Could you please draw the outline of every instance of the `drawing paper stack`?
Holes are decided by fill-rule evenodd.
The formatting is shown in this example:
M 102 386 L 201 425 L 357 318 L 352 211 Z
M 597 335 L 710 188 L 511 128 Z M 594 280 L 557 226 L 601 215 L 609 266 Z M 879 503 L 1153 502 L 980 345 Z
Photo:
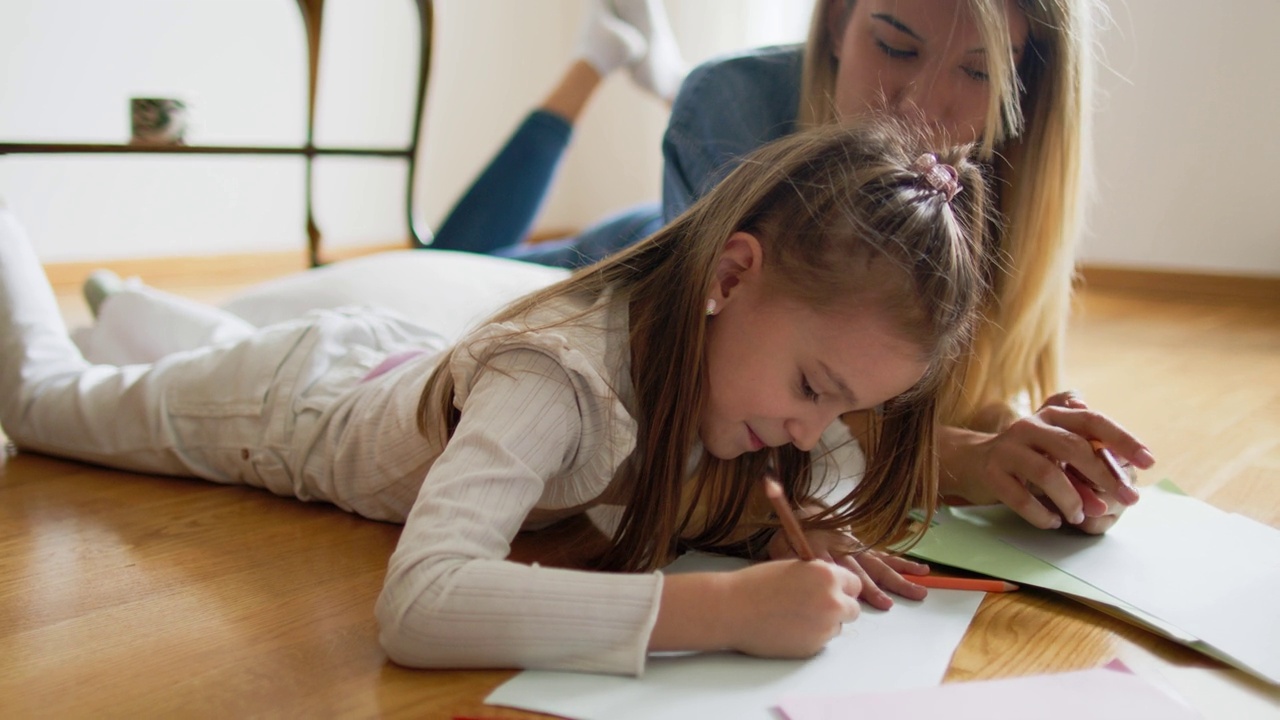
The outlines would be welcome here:
M 923 541 L 910 552 L 918 558 L 1064 593 L 1174 639 L 1275 684 L 1280 684 L 1280 613 L 1275 599 L 1280 596 L 1280 531 L 1241 515 L 1228 513 L 1180 493 L 1171 485 L 1164 484 L 1145 489 L 1139 502 L 1127 510 L 1121 520 L 1103 536 L 1037 530 L 1003 507 L 940 510 Z
M 524 671 L 494 691 L 485 702 L 584 720 L 617 720 L 661 718 L 665 720 L 720 718 L 776 720 L 774 709 L 783 698 L 792 694 L 826 694 L 931 687 L 939 684 L 981 601 L 984 593 L 950 590 L 931 590 L 923 603 L 897 599 L 894 609 L 884 613 L 864 606 L 862 615 L 816 657 L 808 660 L 758 659 L 730 652 L 650 656 L 644 675 L 637 678 L 565 672 Z M 743 560 L 692 553 L 681 558 L 664 572 L 729 570 L 746 565 Z

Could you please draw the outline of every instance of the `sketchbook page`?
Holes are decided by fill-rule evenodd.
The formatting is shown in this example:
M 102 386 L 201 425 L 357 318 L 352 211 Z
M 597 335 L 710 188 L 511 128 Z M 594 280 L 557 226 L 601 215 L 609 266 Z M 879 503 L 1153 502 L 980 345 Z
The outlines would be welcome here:
M 1103 537 L 1009 529 L 1001 536 L 1005 542 L 1186 631 L 1233 659 L 1233 663 L 1273 683 L 1280 684 L 1280 612 L 1275 609 L 1280 586 L 1280 531 L 1245 518 L 1222 511 L 1196 499 L 1152 487 L 1143 491 L 1141 500 Z
M 1039 558 L 1001 541 L 1001 537 L 1006 529 L 1011 532 L 1021 527 L 1037 533 L 1055 534 L 1033 528 L 1013 512 L 1002 506 L 964 508 L 940 508 L 934 517 L 934 522 L 919 543 L 908 552 L 915 558 L 1055 591 L 1086 601 L 1147 629 L 1182 643 L 1195 646 L 1196 638 L 1175 626 L 1097 588 Z
M 823 697 L 787 698 L 778 708 L 787 720 L 837 720 L 857 718 L 896 718 L 902 720 L 936 720 L 940 718 L 981 718 L 985 720 L 1082 720 L 1133 720 L 1137 718 L 1160 718 L 1164 720 L 1192 720 L 1203 717 L 1188 706 L 1137 675 L 1100 668 L 1084 671 L 1008 679 L 949 684 L 906 692 L 881 692 Z
M 895 608 L 884 613 L 865 606 L 859 619 L 849 624 L 819 655 L 807 660 L 779 660 L 756 658 L 734 653 L 671 654 L 650 656 L 644 675 L 639 678 L 546 671 L 524 671 L 494 691 L 485 702 L 584 720 L 675 719 L 704 720 L 711 717 L 776 720 L 772 710 L 788 694 L 822 694 L 925 687 L 939 684 L 983 597 L 982 593 L 933 589 L 925 601 L 915 602 L 895 598 Z M 732 569 L 746 564 L 739 560 L 694 554 L 681 559 L 665 572 Z

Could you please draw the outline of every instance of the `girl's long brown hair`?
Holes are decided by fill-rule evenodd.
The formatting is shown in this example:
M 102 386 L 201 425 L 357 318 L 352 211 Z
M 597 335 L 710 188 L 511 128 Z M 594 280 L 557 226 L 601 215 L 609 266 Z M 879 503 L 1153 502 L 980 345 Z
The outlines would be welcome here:
M 724 181 L 663 230 L 626 251 L 580 271 L 564 281 L 519 300 L 496 315 L 494 321 L 516 321 L 548 302 L 570 296 L 592 300 L 609 290 L 628 302 L 633 410 L 639 428 L 636 447 L 617 478 L 630 493 L 619 527 L 598 565 L 601 569 L 639 571 L 659 567 L 672 559 L 679 547 L 722 547 L 742 524 L 750 491 L 772 461 L 794 499 L 812 495 L 810 456 L 790 446 L 722 461 L 703 452 L 691 481 L 688 474 L 705 397 L 706 301 L 725 240 L 738 230 L 753 233 L 764 248 L 762 266 L 768 290 L 824 313 L 881 312 L 929 361 L 929 371 L 910 392 L 884 405 L 878 441 L 869 449 L 866 473 L 854 490 L 831 505 L 815 524 L 851 529 L 867 546 L 882 546 L 905 538 L 907 513 L 914 507 L 932 508 L 938 491 L 933 430 L 940 386 L 966 352 L 979 301 L 985 292 L 982 245 L 986 216 L 986 183 L 964 147 L 938 152 L 938 160 L 956 167 L 962 189 L 951 202 L 911 166 L 929 148 L 902 126 L 877 124 L 854 128 L 826 127 L 794 135 L 755 152 Z M 419 428 L 425 434 L 450 434 L 458 421 L 449 362 L 465 343 L 452 350 L 428 380 L 419 405 Z

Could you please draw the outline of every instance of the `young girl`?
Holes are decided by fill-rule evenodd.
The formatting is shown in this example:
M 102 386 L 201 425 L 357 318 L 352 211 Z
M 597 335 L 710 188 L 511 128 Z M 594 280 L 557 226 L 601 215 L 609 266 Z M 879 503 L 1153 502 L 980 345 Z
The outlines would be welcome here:
M 639 674 L 649 651 L 728 649 L 764 656 L 812 655 L 857 614 L 862 572 L 912 597 L 922 594 L 894 570 L 922 570 L 911 563 L 857 550 L 905 540 L 908 510 L 933 507 L 938 486 L 933 433 L 940 386 L 964 352 L 983 287 L 984 180 L 963 149 L 931 154 L 893 127 L 826 128 L 765 147 L 667 229 L 621 255 L 516 302 L 445 352 L 430 331 L 388 314 L 321 311 L 234 342 L 166 356 L 152 365 L 90 366 L 69 340 L 30 244 L 7 215 L 0 231 L 0 426 L 23 448 L 138 471 L 248 484 L 305 500 L 323 500 L 373 519 L 406 523 L 377 606 L 383 646 L 394 661 L 417 667 L 530 667 Z M 655 571 L 687 547 L 789 558 L 786 539 L 769 537 L 775 522 L 755 510 L 766 470 L 782 478 L 789 498 L 804 509 L 811 542 L 826 562 L 770 561 L 728 574 L 663 575 Z M 520 565 L 506 559 L 516 533 L 586 512 L 608 539 L 591 572 Z M 839 416 L 877 408 L 883 429 L 864 462 Z

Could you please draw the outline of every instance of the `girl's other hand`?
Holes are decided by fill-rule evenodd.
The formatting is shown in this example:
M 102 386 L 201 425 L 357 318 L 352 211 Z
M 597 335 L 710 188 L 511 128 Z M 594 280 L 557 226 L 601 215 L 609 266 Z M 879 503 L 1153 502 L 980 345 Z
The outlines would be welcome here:
M 1122 462 L 1145 470 L 1155 464 L 1151 453 L 1139 440 L 1103 414 L 1091 410 L 1074 392 L 1063 392 L 1049 398 L 1035 414 L 1016 420 L 1001 432 L 970 445 L 971 456 L 958 468 L 968 479 L 955 488 L 963 499 L 976 504 L 1002 502 L 1035 526 L 1046 529 L 1059 528 L 1064 522 L 1091 533 L 1103 532 L 1113 524 L 1124 506 L 1135 504 L 1139 496 L 1127 477 L 1122 482 L 1095 452 L 1089 441 L 1098 440 Z
M 754 656 L 786 658 L 804 658 L 816 654 L 832 639 L 841 633 L 843 624 L 855 620 L 860 612 L 858 597 L 862 590 L 858 576 L 841 565 L 815 561 L 786 560 L 757 564 L 729 574 L 735 617 L 732 649 Z
M 928 566 L 905 558 L 874 550 L 855 552 L 859 545 L 853 537 L 844 532 L 815 530 L 806 532 L 806 538 L 817 560 L 841 566 L 857 576 L 861 584 L 860 599 L 877 609 L 888 610 L 893 606 L 893 600 L 886 590 L 907 599 L 922 600 L 927 594 L 927 589 L 909 582 L 903 575 L 927 574 Z M 767 547 L 770 558 L 774 560 L 796 558 L 796 554 L 783 532 L 776 532 Z

